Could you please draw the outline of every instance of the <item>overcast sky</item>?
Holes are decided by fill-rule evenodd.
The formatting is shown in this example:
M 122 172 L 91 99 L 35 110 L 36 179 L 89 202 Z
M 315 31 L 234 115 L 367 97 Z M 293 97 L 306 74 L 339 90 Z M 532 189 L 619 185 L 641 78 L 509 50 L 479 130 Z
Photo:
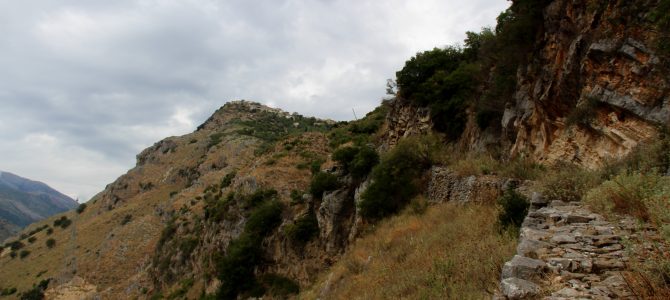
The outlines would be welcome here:
M 318 1 L 154 0 L 74 1 L 0 0 L 0 165 L 1 170 L 44 182 L 70 196 L 86 201 L 134 165 L 136 154 L 164 137 L 189 133 L 225 102 L 236 99 L 254 100 L 292 112 L 339 120 L 353 119 L 351 109 L 362 115 L 377 106 L 385 93 L 385 83 L 417 51 L 461 43 L 467 31 L 478 31 L 481 27 L 494 25 L 496 16 L 510 4 L 504 0 L 445 1 L 441 0 L 322 0 Z

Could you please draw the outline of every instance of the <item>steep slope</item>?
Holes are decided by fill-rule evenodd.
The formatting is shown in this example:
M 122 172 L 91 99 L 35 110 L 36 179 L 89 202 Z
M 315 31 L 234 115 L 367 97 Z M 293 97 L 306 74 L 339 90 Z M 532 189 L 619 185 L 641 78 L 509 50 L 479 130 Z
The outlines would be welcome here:
M 20 177 L 11 173 L 0 171 L 0 219 L 4 219 L 8 223 L 18 227 L 23 227 L 36 221 L 44 219 L 55 214 L 69 210 L 79 205 L 76 201 L 43 183 Z M 8 236 L 0 236 L 0 241 L 5 239 Z
M 306 205 L 290 206 L 291 191 L 306 191 L 311 177 L 310 165 L 326 162 L 329 153 L 328 140 L 322 132 L 333 126 L 334 122 L 290 114 L 252 102 L 237 101 L 227 103 L 193 133 L 184 136 L 166 138 L 137 155 L 137 166 L 111 184 L 102 192 L 92 199 L 81 213 L 69 212 L 32 225 L 26 231 L 53 225 L 53 230 L 42 230 L 32 234 L 36 241 L 21 248 L 31 252 L 26 258 L 12 258 L 6 246 L 0 258 L 0 280 L 2 288 L 16 287 L 21 293 L 43 279 L 52 278 L 55 286 L 75 282 L 94 287 L 102 298 L 121 298 L 142 296 L 146 293 L 170 292 L 171 287 L 180 283 L 182 279 L 195 277 L 196 286 L 191 290 L 199 294 L 212 277 L 214 265 L 208 265 L 214 254 L 224 251 L 227 243 L 238 234 L 246 216 L 221 223 L 209 223 L 195 245 L 187 246 L 193 233 L 187 231 L 199 224 L 205 224 L 207 211 L 211 211 L 213 196 L 221 197 L 224 191 L 214 189 L 223 186 L 223 179 L 241 195 L 261 190 L 276 189 L 276 198 L 285 205 L 284 217 L 288 219 L 304 210 Z M 72 221 L 72 225 L 64 227 L 57 225 L 63 217 Z M 53 239 L 56 244 L 49 247 L 45 244 L 47 239 Z M 176 248 L 170 249 L 161 248 L 166 243 Z M 315 269 L 303 275 L 315 274 Z

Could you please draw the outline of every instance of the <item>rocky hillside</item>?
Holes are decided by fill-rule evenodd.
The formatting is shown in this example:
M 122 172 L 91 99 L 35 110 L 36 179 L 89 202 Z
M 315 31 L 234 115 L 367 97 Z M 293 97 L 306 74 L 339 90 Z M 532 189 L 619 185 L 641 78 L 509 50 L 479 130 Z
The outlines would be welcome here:
M 6 172 L 0 172 L 0 221 L 4 221 L 0 226 L 0 241 L 3 241 L 19 228 L 24 227 L 32 223 L 46 218 L 53 215 L 72 209 L 78 205 L 76 201 L 41 182 L 34 181 Z M 10 234 L 4 236 L 2 232 Z M 2 225 L 4 222 L 7 226 Z
M 40 293 L 45 290 L 48 297 L 232 299 L 260 297 L 288 298 L 302 290 L 301 298 L 388 297 L 475 298 L 494 294 L 506 254 L 511 260 L 503 275 L 508 281 L 535 279 L 534 274 L 518 274 L 526 262 L 554 270 L 552 282 L 526 283 L 552 285 L 558 297 L 575 292 L 585 295 L 603 295 L 572 286 L 572 276 L 556 266 L 573 267 L 571 255 L 582 255 L 581 283 L 604 283 L 611 276 L 599 259 L 576 251 L 602 250 L 609 260 L 625 258 L 618 234 L 615 242 L 599 243 L 616 214 L 630 212 L 659 230 L 668 219 L 666 177 L 670 164 L 670 141 L 662 130 L 670 120 L 668 109 L 668 1 L 545 1 L 517 0 L 498 19 L 497 28 L 469 34 L 464 46 L 418 52 L 397 74 L 397 94 L 361 120 L 337 123 L 285 112 L 248 101 L 228 102 L 191 134 L 163 139 L 137 155 L 137 165 L 112 183 L 85 206 L 27 227 L 20 239 L 7 242 L 0 254 L 0 288 Z M 534 242 L 548 243 L 536 255 L 520 250 L 518 259 L 510 257 L 520 229 L 522 242 L 528 243 L 528 229 L 545 230 Z M 533 210 L 522 227 L 529 203 L 525 200 L 535 189 L 557 201 L 543 209 Z M 451 247 L 439 238 L 457 238 L 471 226 L 480 229 L 468 239 L 461 239 Z M 437 219 L 444 213 L 455 217 L 430 223 L 440 224 L 435 232 L 420 216 L 428 209 L 427 217 Z M 476 282 L 458 268 L 470 256 L 482 258 L 467 262 Z M 503 282 L 504 297 L 515 298 L 515 290 Z M 618 264 L 610 270 L 629 271 L 636 267 Z M 412 287 L 418 285 L 431 286 L 427 294 Z M 442 247 L 438 255 L 430 255 L 430 247 Z M 630 196 L 633 187 L 649 188 Z M 591 213 L 581 199 L 602 214 Z M 357 294 L 374 285 L 378 291 Z M 379 280 L 358 280 L 364 274 Z M 382 281 L 396 286 L 386 291 Z M 488 216 L 458 218 L 462 214 Z M 464 204 L 442 206 L 445 201 Z M 410 252 L 420 246 L 422 255 Z M 571 236 L 590 234 L 588 239 Z M 486 251 L 500 254 L 492 258 Z
M 336 125 L 333 121 L 315 119 L 287 113 L 252 102 L 239 101 L 227 103 L 193 133 L 184 136 L 166 138 L 137 155 L 137 166 L 111 184 L 83 207 L 29 226 L 26 230 L 33 241 L 20 247 L 10 247 L 11 243 L 6 244 L 0 260 L 0 277 L 4 287 L 14 287 L 23 292 L 47 277 L 72 289 L 72 282 L 88 286 L 105 298 L 122 298 L 170 292 L 173 286 L 179 286 L 184 278 L 195 278 L 187 289 L 200 293 L 203 287 L 210 287 L 216 268 L 211 262 L 242 229 L 251 208 L 245 205 L 225 210 L 219 202 L 231 197 L 239 201 L 250 195 L 272 198 L 282 204 L 282 219 L 288 221 L 300 217 L 311 205 L 302 199 L 302 194 L 307 190 L 312 172 L 328 165 L 329 146 L 324 131 Z M 291 270 L 274 267 L 299 278 L 306 278 L 319 270 L 292 264 L 302 258 L 301 251 L 287 257 L 280 247 L 274 254 L 287 260 L 284 265 L 294 265 Z M 329 256 L 315 250 L 311 256 L 321 264 Z M 23 273 L 12 272 L 13 268 L 22 268 Z M 339 244 L 332 250 L 335 254 L 341 248 Z M 28 257 L 14 258 L 20 252 Z

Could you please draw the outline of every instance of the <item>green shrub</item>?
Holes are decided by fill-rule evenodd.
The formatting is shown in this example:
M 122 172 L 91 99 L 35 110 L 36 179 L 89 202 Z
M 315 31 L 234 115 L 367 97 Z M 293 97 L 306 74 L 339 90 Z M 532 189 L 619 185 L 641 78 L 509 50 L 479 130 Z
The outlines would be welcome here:
M 301 204 L 304 202 L 303 197 L 302 198 L 303 193 L 297 190 L 291 190 L 290 196 L 291 200 L 290 205 L 294 205 Z
M 665 56 L 670 56 L 670 31 L 667 29 L 670 28 L 670 0 L 661 0 L 656 8 L 652 10 L 648 17 L 650 21 L 654 23 L 656 27 L 659 34 L 658 38 L 657 43 L 658 54 Z
M 329 143 L 329 147 L 336 148 L 341 145 L 352 141 L 356 144 L 364 144 L 368 143 L 375 132 L 377 132 L 384 122 L 389 110 L 389 106 L 387 102 L 382 102 L 382 104 L 367 114 L 364 118 L 349 122 L 340 122 L 328 133 Z
M 258 289 L 259 285 L 254 275 L 254 270 L 256 266 L 262 263 L 262 239 L 277 226 L 281 221 L 281 205 L 278 201 L 274 200 L 265 203 L 254 209 L 248 219 L 243 232 L 239 237 L 231 242 L 228 247 L 225 256 L 216 256 L 215 259 L 218 277 L 221 281 L 217 297 L 223 299 L 235 299 L 240 293 L 252 291 Z
M 323 172 L 318 172 L 312 179 L 310 186 L 310 193 L 316 198 L 322 198 L 324 191 L 330 191 L 335 190 L 341 186 L 338 180 L 337 176 L 332 174 Z
M 45 243 L 48 248 L 50 249 L 54 247 L 55 247 L 56 243 L 56 240 L 52 238 L 48 238 L 50 239 L 47 239 Z
M 523 157 L 517 157 L 503 164 L 500 173 L 501 176 L 506 177 L 527 180 L 534 180 L 545 174 L 545 169 L 543 165 L 537 163 L 531 159 Z
M 578 104 L 567 116 L 565 122 L 566 126 L 581 126 L 585 128 L 592 128 L 592 123 L 596 116 L 597 108 L 604 104 L 596 98 L 588 98 L 585 100 Z
M 246 208 L 253 208 L 263 203 L 268 200 L 275 199 L 278 197 L 278 192 L 274 189 L 260 189 L 249 195 L 244 196 L 242 200 L 243 206 Z
M 48 286 L 49 283 L 51 279 L 44 279 L 46 280 L 42 280 L 39 284 L 33 286 L 33 288 L 21 294 L 20 299 L 23 300 L 40 300 L 44 299 L 44 292 Z
M 15 294 L 17 292 L 17 288 L 13 287 L 11 288 L 5 288 L 0 291 L 0 296 L 7 296 Z
M 517 230 L 520 228 L 528 211 L 530 204 L 526 197 L 512 189 L 508 189 L 497 201 L 501 208 L 498 217 L 498 222 L 503 229 L 507 229 L 511 228 Z
M 430 166 L 431 162 L 429 148 L 424 145 L 422 140 L 418 138 L 412 139 L 404 139 L 393 149 L 386 154 L 378 165 L 372 170 L 372 183 L 362 195 L 362 200 L 359 205 L 363 217 L 371 219 L 379 219 L 397 212 L 405 206 L 418 192 L 421 183 L 416 180 L 422 177 L 423 172 Z
M 375 150 L 371 148 L 366 146 L 360 147 L 358 152 L 349 165 L 349 171 L 354 178 L 362 178 L 368 175 L 371 170 L 379 161 L 379 156 Z
M 72 224 L 72 221 L 70 219 L 66 219 L 62 221 L 60 225 L 62 229 L 66 229 L 67 228 Z
M 559 200 L 568 202 L 575 201 L 580 201 L 587 191 L 600 183 L 599 175 L 595 172 L 584 169 L 576 165 L 568 164 L 559 164 L 552 169 L 544 176 L 538 180 L 539 185 L 539 189 L 544 196 L 551 200 Z
M 233 171 L 232 172 L 225 175 L 220 184 L 220 188 L 222 189 L 228 187 L 232 182 L 236 175 L 236 173 L 237 172 Z
M 13 249 L 10 253 L 10 257 L 13 259 L 17 257 L 17 255 L 16 251 L 13 251 Z
M 22 259 L 30 255 L 31 251 L 24 249 L 25 250 L 21 250 L 19 254 L 19 257 Z
M 667 225 L 670 221 L 670 204 L 668 200 L 670 197 L 670 178 L 655 174 L 631 173 L 627 174 L 625 173 L 614 177 L 588 192 L 585 198 L 586 203 L 597 211 L 608 215 L 617 214 L 624 214 L 633 216 L 643 221 L 649 221 L 660 227 L 667 237 L 670 237 L 670 227 Z
M 161 233 L 161 235 L 157 243 L 156 248 L 157 249 L 162 249 L 162 248 L 166 243 L 172 239 L 177 230 L 176 218 L 175 217 L 171 217 L 166 224 Z
M 245 232 L 256 235 L 264 236 L 274 229 L 281 221 L 281 216 L 282 208 L 280 203 L 277 200 L 264 203 L 252 211 L 251 215 L 249 217 L 245 226 Z
M 10 243 L 9 246 L 12 251 L 15 251 L 21 249 L 25 246 L 21 241 L 14 241 Z
M 53 233 L 53 229 L 52 228 L 48 228 L 46 231 L 47 236 L 48 235 L 51 235 Z
M 65 229 L 71 225 L 72 221 L 67 218 L 67 216 L 62 216 L 58 219 L 53 222 L 54 227 L 60 227 L 63 229 Z
M 487 129 L 489 126 L 500 123 L 502 116 L 501 112 L 490 109 L 484 109 L 477 112 L 476 117 L 476 122 L 479 128 L 483 130 Z
M 32 244 L 33 243 L 37 240 L 37 238 L 33 236 L 32 235 L 29 239 L 28 237 L 28 242 Z
M 218 277 L 221 281 L 218 293 L 218 299 L 236 299 L 239 293 L 252 289 L 257 283 L 254 274 L 254 267 L 261 262 L 262 254 L 260 247 L 261 239 L 255 236 L 244 234 L 237 239 L 230 242 L 225 256 L 217 259 L 217 269 Z
M 310 164 L 310 170 L 313 175 L 314 175 L 320 172 L 321 170 L 321 165 L 323 164 L 323 160 L 318 159 L 313 161 Z
M 180 251 L 185 255 L 190 255 L 190 254 L 197 246 L 199 242 L 198 238 L 194 236 L 189 236 L 180 241 L 179 246 L 178 246 Z
M 209 149 L 219 144 L 222 140 L 222 138 L 226 135 L 223 133 L 215 133 L 209 136 L 209 140 L 207 145 L 207 149 Z
M 231 191 L 224 198 L 214 199 L 207 199 L 205 205 L 205 211 L 204 218 L 207 220 L 211 220 L 215 222 L 220 222 L 226 216 L 229 206 L 235 198 L 235 193 Z
M 346 169 L 348 169 L 350 163 L 358 153 L 360 148 L 356 147 L 348 146 L 346 147 L 342 147 L 333 152 L 332 157 L 333 160 L 339 163 Z
M 300 290 L 299 285 L 294 281 L 288 278 L 275 274 L 265 274 L 260 280 L 269 294 L 275 298 L 280 299 L 288 299 L 290 294 L 298 294 Z
M 670 170 L 670 129 L 666 127 L 662 127 L 658 136 L 647 142 L 641 143 L 624 158 L 620 160 L 607 162 L 602 171 L 602 178 L 609 179 L 621 173 L 635 173 L 635 172 L 647 174 L 667 174 Z
M 311 212 L 299 218 L 292 224 L 286 226 L 285 231 L 286 236 L 293 242 L 299 244 L 304 244 L 308 242 L 319 233 L 318 221 L 317 220 L 315 214 Z
M 86 207 L 87 209 L 87 204 L 85 203 L 83 203 L 79 205 L 76 210 L 77 213 L 80 214 L 85 211 Z
M 355 178 L 364 178 L 370 171 L 379 161 L 379 157 L 375 150 L 366 146 L 348 146 L 340 148 L 333 153 L 333 159 L 342 165 L 345 170 Z

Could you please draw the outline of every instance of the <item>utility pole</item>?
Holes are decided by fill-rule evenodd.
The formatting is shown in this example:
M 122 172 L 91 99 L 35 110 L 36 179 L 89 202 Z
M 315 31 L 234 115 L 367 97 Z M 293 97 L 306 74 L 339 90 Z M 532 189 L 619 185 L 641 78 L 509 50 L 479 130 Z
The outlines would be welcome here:
M 355 120 L 357 121 L 357 118 L 354 108 L 352 108 L 352 111 L 354 115 Z

